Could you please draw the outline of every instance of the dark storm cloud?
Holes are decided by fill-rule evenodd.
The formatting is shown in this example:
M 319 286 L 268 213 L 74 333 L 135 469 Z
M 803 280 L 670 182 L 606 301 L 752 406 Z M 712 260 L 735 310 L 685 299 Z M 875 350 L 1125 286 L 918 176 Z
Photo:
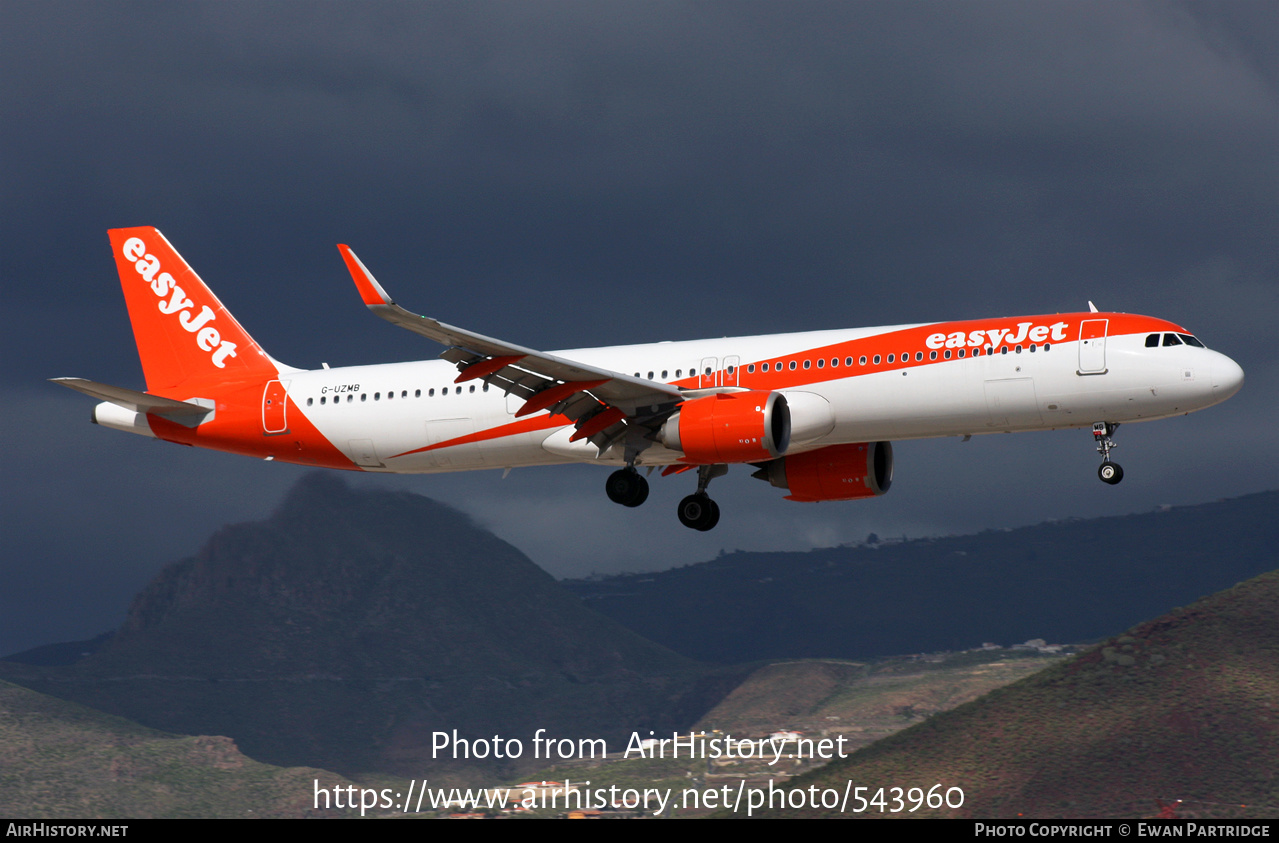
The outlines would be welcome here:
M 585 468 L 389 481 L 460 502 L 556 573 L 613 565 L 638 569 L 703 558 L 722 548 L 796 547 L 898 532 L 940 532 L 1205 499 L 1273 486 L 1272 402 L 1279 375 L 1270 337 L 1279 305 L 1275 235 L 1279 221 L 1279 18 L 1270 4 L 962 3 L 657 4 L 651 3 L 5 4 L 0 40 L 0 212 L 3 216 L 7 417 L 6 536 L 22 552 L 4 561 L 26 594 L 33 557 L 65 581 L 118 545 L 142 572 L 191 549 L 215 524 L 260 513 L 296 475 L 290 469 L 147 442 L 82 424 L 89 404 L 42 382 L 65 374 L 142 387 L 104 229 L 124 225 L 158 225 L 270 353 L 293 365 L 368 363 L 435 355 L 439 350 L 366 314 L 332 246 L 347 241 L 405 306 L 514 341 L 549 348 L 1079 309 L 1085 302 L 1179 320 L 1245 366 L 1249 383 L 1227 406 L 1178 422 L 1126 427 L 1119 438 L 1132 465 L 1122 488 L 1098 490 L 1086 432 L 901 444 L 893 494 L 864 505 L 792 506 L 739 470 L 713 488 L 734 513 L 715 534 L 690 536 L 669 516 L 685 484 L 668 478 L 643 510 L 620 514 L 599 495 L 602 476 Z M 575 517 L 581 544 L 564 547 L 554 522 Z

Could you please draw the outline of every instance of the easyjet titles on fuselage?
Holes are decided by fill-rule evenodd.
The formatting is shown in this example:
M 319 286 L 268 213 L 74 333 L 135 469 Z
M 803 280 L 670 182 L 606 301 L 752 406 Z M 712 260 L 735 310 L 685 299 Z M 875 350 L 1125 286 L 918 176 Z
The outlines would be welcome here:
M 926 345 L 931 349 L 973 347 L 988 345 L 998 347 L 1001 343 L 1016 344 L 1026 341 L 1041 343 L 1050 339 L 1054 342 L 1062 342 L 1066 340 L 1069 323 L 1062 321 L 1047 325 L 1036 325 L 1032 322 L 1019 322 L 1015 332 L 1010 329 L 994 329 L 978 330 L 967 333 L 960 331 L 948 334 L 939 332 L 929 335 L 926 340 Z

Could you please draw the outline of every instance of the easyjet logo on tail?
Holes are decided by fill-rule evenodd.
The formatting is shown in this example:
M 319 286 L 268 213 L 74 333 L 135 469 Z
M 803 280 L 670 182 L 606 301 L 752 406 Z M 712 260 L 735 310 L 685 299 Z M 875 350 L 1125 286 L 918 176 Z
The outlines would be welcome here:
M 122 251 L 125 258 L 134 264 L 136 270 L 159 300 L 158 307 L 162 314 L 171 316 L 175 314 L 182 328 L 194 335 L 194 342 L 201 350 L 210 354 L 211 363 L 219 368 L 225 368 L 227 358 L 236 356 L 236 344 L 222 339 L 218 328 L 214 326 L 217 314 L 206 304 L 196 313 L 195 304 L 168 271 L 163 271 L 159 260 L 147 252 L 146 243 L 141 239 L 133 236 L 124 242 Z

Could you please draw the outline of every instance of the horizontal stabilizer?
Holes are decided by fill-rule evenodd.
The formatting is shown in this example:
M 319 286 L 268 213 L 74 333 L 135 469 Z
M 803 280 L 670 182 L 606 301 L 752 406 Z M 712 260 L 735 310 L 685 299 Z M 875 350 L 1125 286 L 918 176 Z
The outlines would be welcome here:
M 119 387 L 103 384 L 80 378 L 56 378 L 51 381 L 95 398 L 100 399 L 137 413 L 149 413 L 172 418 L 202 416 L 212 412 L 211 408 L 190 402 L 185 402 Z

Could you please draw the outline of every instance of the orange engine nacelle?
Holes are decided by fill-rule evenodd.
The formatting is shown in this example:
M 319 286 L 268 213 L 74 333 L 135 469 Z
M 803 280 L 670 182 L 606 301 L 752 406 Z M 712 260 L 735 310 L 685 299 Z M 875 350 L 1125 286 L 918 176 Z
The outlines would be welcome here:
M 892 445 L 888 442 L 875 442 L 835 445 L 774 460 L 762 466 L 752 476 L 769 481 L 773 486 L 789 490 L 788 500 L 816 502 L 820 501 L 847 500 L 877 496 L 886 493 L 891 485 L 893 470 Z
M 685 402 L 663 425 L 660 436 L 662 443 L 668 448 L 684 452 L 686 462 L 698 464 L 757 462 L 776 458 L 785 453 L 790 439 L 790 414 L 786 399 L 779 393 L 760 391 L 745 391 L 712 395 Z

